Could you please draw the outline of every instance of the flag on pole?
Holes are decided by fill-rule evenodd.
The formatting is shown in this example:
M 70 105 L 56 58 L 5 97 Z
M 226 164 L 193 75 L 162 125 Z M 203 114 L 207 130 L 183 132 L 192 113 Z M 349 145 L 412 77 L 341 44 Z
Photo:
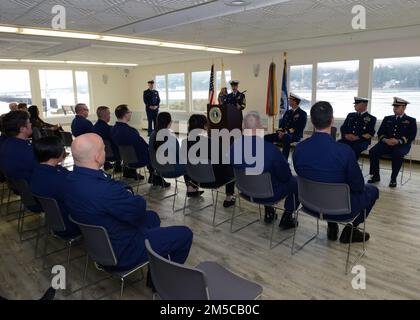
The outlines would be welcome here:
M 276 65 L 273 61 L 270 65 L 269 69 L 269 73 L 267 91 L 266 113 L 268 116 L 272 117 L 277 115 L 277 88 L 276 69 Z
M 225 68 L 223 60 L 223 59 L 222 57 L 221 64 L 221 88 L 227 87 L 227 84 L 225 72 Z
M 209 104 L 214 104 L 215 95 L 214 78 L 214 64 L 212 64 L 210 77 L 209 94 Z
M 288 77 L 287 58 L 287 54 L 285 51 L 284 56 L 284 66 L 283 70 L 282 89 L 281 95 L 280 112 L 280 121 L 283 116 L 284 116 L 285 112 L 289 109 L 288 94 Z

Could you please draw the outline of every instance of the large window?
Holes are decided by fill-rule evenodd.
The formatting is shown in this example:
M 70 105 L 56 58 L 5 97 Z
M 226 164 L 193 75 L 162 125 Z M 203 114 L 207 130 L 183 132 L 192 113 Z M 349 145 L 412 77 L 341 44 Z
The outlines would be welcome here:
M 323 100 L 331 103 L 334 109 L 334 116 L 337 118 L 345 118 L 349 112 L 354 112 L 353 104 L 354 98 L 358 93 L 359 61 L 345 61 L 335 62 L 319 63 L 318 66 L 317 89 L 317 101 Z
M 29 72 L 28 70 L 0 70 L 0 114 L 3 114 L 9 112 L 9 102 L 23 102 L 28 104 L 32 104 Z
M 204 112 L 207 110 L 207 106 L 209 98 L 210 75 L 210 71 L 203 71 L 199 72 L 192 72 L 192 76 L 191 80 L 192 86 L 192 107 L 193 111 L 200 112 Z M 216 99 L 217 101 L 217 93 L 215 93 Z
M 178 73 L 176 74 L 168 74 L 167 80 L 168 86 L 168 102 L 169 110 L 176 111 L 186 111 L 186 102 L 185 79 L 185 73 Z
M 39 70 L 40 79 L 41 93 L 43 103 L 43 107 L 45 116 L 58 116 L 64 114 L 62 106 L 70 105 L 73 106 L 78 103 L 85 103 L 89 106 L 90 100 L 88 76 L 87 72 L 83 71 L 59 70 Z
M 378 59 L 374 60 L 372 103 L 372 114 L 376 116 L 380 120 L 393 113 L 392 105 L 393 97 L 398 96 L 412 103 L 406 109 L 407 114 L 414 117 L 418 120 L 420 119 L 420 57 L 411 57 L 409 58 Z
M 168 109 L 167 100 L 167 94 L 166 89 L 167 91 L 166 83 L 167 83 L 166 79 L 166 75 L 157 75 L 155 79 L 155 89 L 159 92 L 159 96 L 161 100 L 160 109 L 166 110 Z
M 290 71 L 290 91 L 300 96 L 302 99 L 300 106 L 303 109 L 308 112 L 310 110 L 312 102 L 312 65 L 298 65 L 294 66 L 291 66 Z

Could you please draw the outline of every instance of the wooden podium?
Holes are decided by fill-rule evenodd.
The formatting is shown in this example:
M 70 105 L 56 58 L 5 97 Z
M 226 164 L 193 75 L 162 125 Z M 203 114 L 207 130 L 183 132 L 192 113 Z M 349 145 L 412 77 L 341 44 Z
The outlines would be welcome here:
M 238 110 L 236 106 L 230 105 L 213 105 L 207 104 L 207 114 L 209 126 L 209 130 L 214 129 L 227 129 L 230 131 L 234 129 L 238 129 L 242 130 L 242 125 L 243 119 L 242 110 Z

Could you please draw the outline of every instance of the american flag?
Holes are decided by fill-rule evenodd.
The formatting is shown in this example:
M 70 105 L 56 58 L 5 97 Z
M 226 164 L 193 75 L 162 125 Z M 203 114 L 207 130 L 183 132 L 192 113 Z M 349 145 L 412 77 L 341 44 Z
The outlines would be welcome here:
M 212 64 L 210 77 L 209 94 L 209 104 L 214 104 L 215 95 L 214 88 L 214 64 Z

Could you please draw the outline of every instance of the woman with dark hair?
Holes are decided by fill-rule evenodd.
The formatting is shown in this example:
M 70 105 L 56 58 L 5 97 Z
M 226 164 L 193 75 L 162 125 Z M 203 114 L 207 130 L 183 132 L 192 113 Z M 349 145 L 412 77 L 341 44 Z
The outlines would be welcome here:
M 70 174 L 68 170 L 60 165 L 66 156 L 65 149 L 62 141 L 59 137 L 53 136 L 48 136 L 38 139 L 33 145 L 33 149 L 35 156 L 39 163 L 33 172 L 30 183 L 30 187 L 33 194 L 43 197 L 52 198 L 56 200 L 61 212 L 66 229 L 58 234 L 56 234 L 62 237 L 71 237 L 80 234 L 80 229 L 69 220 L 69 211 L 65 205 L 64 200 L 66 193 L 64 188 L 67 175 Z
M 55 131 L 59 130 L 63 131 L 60 125 L 54 125 L 44 122 L 39 116 L 39 110 L 37 106 L 36 105 L 32 105 L 26 110 L 29 112 L 30 116 L 30 121 L 32 125 L 32 127 L 38 128 L 39 130 L 44 129 Z
M 187 148 L 188 150 L 197 143 L 200 143 L 201 139 L 206 140 L 208 147 L 207 159 L 202 159 L 209 161 L 212 165 L 215 177 L 215 182 L 213 183 L 201 184 L 202 187 L 211 188 L 218 188 L 225 185 L 226 197 L 223 206 L 227 208 L 234 206 L 235 202 L 234 194 L 235 182 L 228 182 L 233 180 L 233 170 L 230 164 L 223 164 L 223 155 L 222 153 L 223 147 L 219 140 L 218 163 L 212 163 L 212 139 L 207 137 L 208 125 L 207 116 L 200 114 L 196 114 L 189 117 L 188 128 L 188 134 L 189 138 L 193 138 L 192 131 L 195 131 L 194 136 L 197 134 L 195 141 L 187 141 Z M 197 153 L 197 157 L 200 159 L 201 155 Z M 188 161 L 193 160 L 188 157 Z
M 167 112 L 160 112 L 157 117 L 157 123 L 155 131 L 151 134 L 149 143 L 149 147 L 152 145 L 156 153 L 159 147 L 166 143 L 168 147 L 167 156 L 171 159 L 171 154 L 176 156 L 176 163 L 175 168 L 174 175 L 184 175 L 184 179 L 187 187 L 187 197 L 195 197 L 200 196 L 203 192 L 194 187 L 194 183 L 188 175 L 186 175 L 186 168 L 185 164 L 180 164 L 180 145 L 178 140 L 174 133 L 170 130 L 172 122 L 171 114 Z M 164 139 L 159 142 L 156 138 L 159 132 L 164 133 Z M 166 132 L 161 132 L 161 130 L 166 130 Z

